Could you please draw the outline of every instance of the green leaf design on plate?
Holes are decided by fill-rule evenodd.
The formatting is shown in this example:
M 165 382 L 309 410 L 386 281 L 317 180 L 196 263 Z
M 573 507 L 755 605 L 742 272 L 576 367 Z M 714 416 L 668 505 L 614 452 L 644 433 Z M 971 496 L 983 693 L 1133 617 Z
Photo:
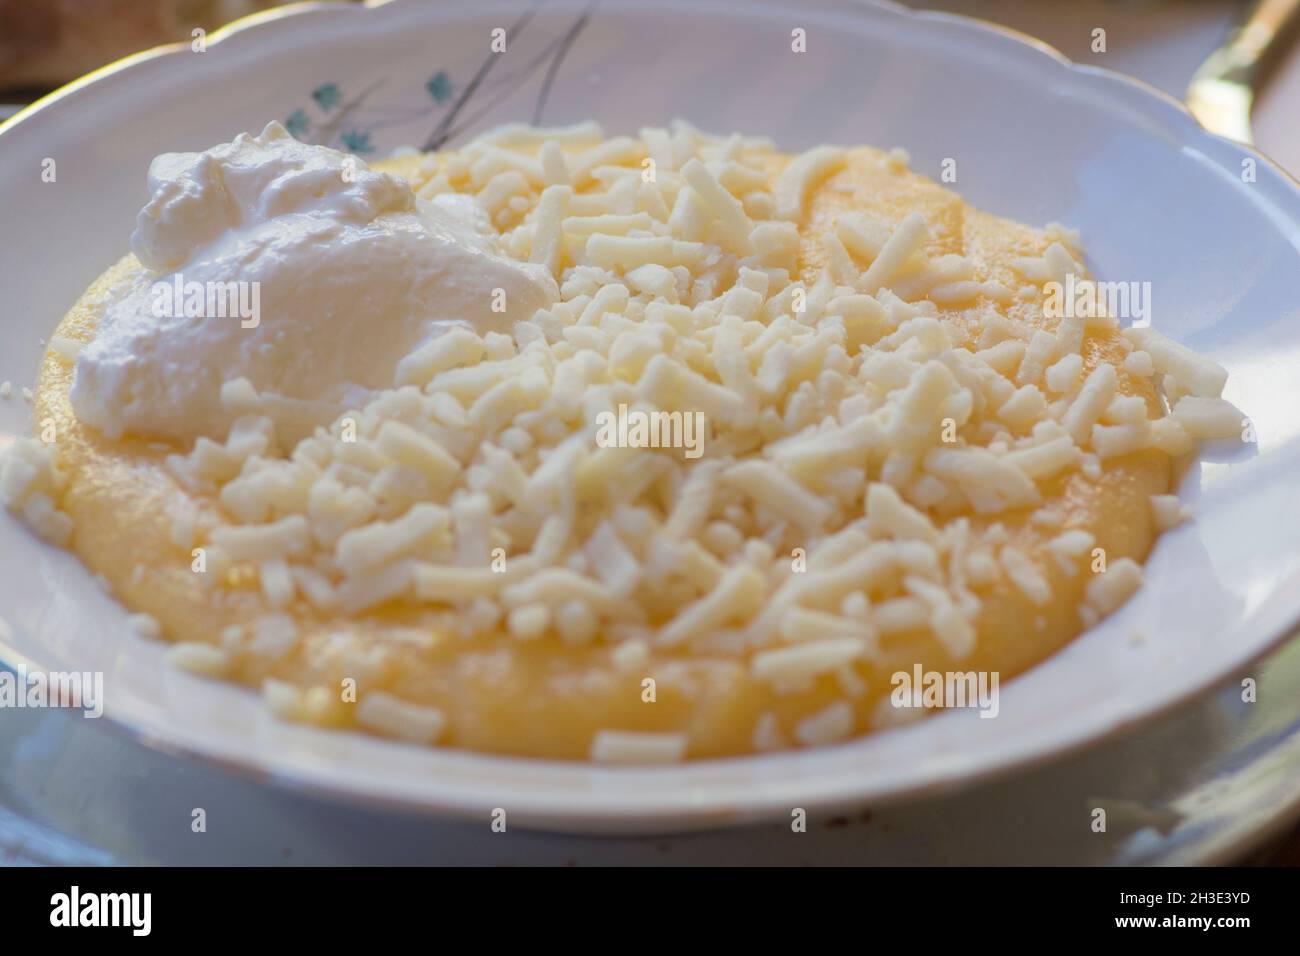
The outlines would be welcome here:
M 368 131 L 352 130 L 346 130 L 340 136 L 340 140 L 345 149 L 356 154 L 362 155 L 372 153 L 374 148 Z
M 426 84 L 426 89 L 436 103 L 441 104 L 450 99 L 453 91 L 453 86 L 450 76 L 444 71 L 438 71 Z
M 293 111 L 285 120 L 284 125 L 287 130 L 293 137 L 300 139 L 310 130 L 311 122 L 305 111 L 301 108 Z
M 332 82 L 320 86 L 311 92 L 311 96 L 324 111 L 329 112 L 339 103 L 342 95 L 338 86 Z

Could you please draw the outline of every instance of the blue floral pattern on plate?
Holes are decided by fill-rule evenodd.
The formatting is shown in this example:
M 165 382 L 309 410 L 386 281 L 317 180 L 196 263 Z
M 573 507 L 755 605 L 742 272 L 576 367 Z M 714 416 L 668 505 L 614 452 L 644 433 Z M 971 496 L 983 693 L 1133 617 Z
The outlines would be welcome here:
M 490 52 L 465 83 L 457 83 L 446 69 L 438 69 L 425 80 L 420 96 L 411 105 L 375 104 L 372 98 L 388 81 L 384 77 L 353 93 L 335 80 L 319 83 L 309 91 L 309 103 L 292 111 L 282 122 L 292 135 L 303 142 L 329 146 L 361 156 L 373 155 L 377 150 L 372 138 L 376 131 L 428 116 L 438 122 L 422 147 L 425 151 L 436 149 L 466 130 L 474 121 L 474 115 L 460 116 L 476 93 L 494 100 L 521 90 L 534 75 L 541 74 L 532 115 L 532 122 L 540 124 L 552 84 L 568 52 L 589 21 L 598 0 L 593 0 L 564 32 L 552 38 L 537 55 L 512 74 L 501 78 L 495 85 L 486 81 L 491 70 L 507 54 Z M 512 42 L 522 34 L 532 20 L 532 12 L 525 12 L 507 30 Z

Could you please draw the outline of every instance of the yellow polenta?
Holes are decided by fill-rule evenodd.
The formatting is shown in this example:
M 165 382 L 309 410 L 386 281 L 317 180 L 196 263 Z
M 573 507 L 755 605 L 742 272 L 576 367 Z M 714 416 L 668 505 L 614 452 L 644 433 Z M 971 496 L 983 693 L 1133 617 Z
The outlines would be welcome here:
M 1070 528 L 1086 531 L 1111 565 L 1123 558 L 1144 560 L 1156 535 L 1150 499 L 1171 489 L 1170 456 L 1155 447 L 1105 459 L 1096 478 L 1072 467 L 1037 482 L 1040 503 L 986 514 L 945 504 L 924 509 L 939 528 L 964 517 L 974 535 L 999 524 L 998 546 L 1026 556 L 1051 593 L 1046 603 L 1034 600 L 999 564 L 988 580 L 967 585 L 978 597 L 973 648 L 958 655 L 926 625 L 879 633 L 872 653 L 805 681 L 775 682 L 755 675 L 754 650 L 700 640 L 665 646 L 650 638 L 631 649 L 621 640 L 565 641 L 552 629 L 523 640 L 503 623 L 469 638 L 448 627 L 447 606 L 406 597 L 355 613 L 323 612 L 299 595 L 284 612 L 296 622 L 298 639 L 283 657 L 259 654 L 249 642 L 228 641 L 224 676 L 255 688 L 274 678 L 301 691 L 288 716 L 331 727 L 357 727 L 357 699 L 377 692 L 442 714 L 438 745 L 506 754 L 585 760 L 602 730 L 684 735 L 689 758 L 728 755 L 809 741 L 799 728 L 831 707 L 848 705 L 854 735 L 877 727 L 896 671 L 995 671 L 1005 680 L 1038 663 L 1080 633 L 1092 548 L 1068 569 L 1047 544 Z M 214 496 L 185 489 L 164 465 L 166 457 L 189 450 L 128 438 L 112 442 L 79 422 L 68 404 L 73 366 L 52 351 L 45 358 L 37 390 L 35 419 L 56 424 L 58 466 L 67 480 L 60 507 L 75 523 L 71 545 L 93 573 L 104 575 L 126 607 L 154 616 L 168 640 L 212 644 L 272 613 L 255 564 L 234 563 L 216 583 L 192 571 L 192 547 L 204 544 L 203 530 L 229 522 Z M 1054 236 L 987 214 L 876 150 L 851 149 L 823 179 L 810 175 L 799 226 L 797 279 L 811 290 L 837 250 L 827 240 L 844 214 L 859 213 L 891 230 L 918 212 L 928 228 L 923 257 L 961 256 L 971 264 L 974 281 L 1016 292 L 1027 286 L 1019 261 L 1044 256 Z M 1000 300 L 984 292 L 931 310 L 957 342 L 973 350 L 983 323 L 991 313 L 1026 331 L 1055 328 L 1057 320 L 1045 318 L 1041 290 Z M 1080 385 L 1102 360 L 1118 367 L 1118 394 L 1145 398 L 1154 419 L 1164 410 L 1151 381 L 1121 367 L 1132 349 L 1114 326 L 1090 326 L 1082 343 Z M 431 160 L 413 157 L 373 165 L 405 176 L 417 190 L 481 192 L 485 182 L 453 154 Z M 93 338 L 108 290 L 140 266 L 130 255 L 107 271 L 69 312 L 55 334 L 75 341 Z M 492 210 L 497 228 L 514 229 L 534 213 L 540 188 L 525 177 L 495 182 L 523 199 Z M 771 193 L 792 158 L 771 151 L 749 159 Z M 607 191 L 610 180 L 586 172 L 574 176 L 575 196 Z M 639 145 L 607 162 L 642 175 L 647 148 Z M 195 541 L 177 539 L 174 517 L 182 508 L 197 515 Z M 868 594 L 873 607 L 905 593 L 897 580 L 888 594 Z M 515 151 L 535 160 L 538 146 L 529 142 Z M 570 159 L 591 147 L 562 144 Z M 717 630 L 744 633 L 743 618 Z M 752 196 L 745 210 L 756 217 L 762 202 Z M 583 507 L 600 509 L 598 494 Z

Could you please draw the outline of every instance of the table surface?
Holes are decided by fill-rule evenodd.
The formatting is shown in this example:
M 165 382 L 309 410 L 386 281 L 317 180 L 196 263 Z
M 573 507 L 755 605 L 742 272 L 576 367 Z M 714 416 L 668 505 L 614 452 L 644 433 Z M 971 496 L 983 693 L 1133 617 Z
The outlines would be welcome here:
M 1259 704 L 1242 706 L 1234 682 L 1131 736 L 1019 775 L 1013 786 L 995 780 L 953 797 L 933 797 L 895 807 L 809 821 L 808 833 L 795 840 L 785 825 L 670 838 L 610 840 L 513 833 L 510 838 L 476 827 L 346 806 L 257 785 L 214 769 L 145 750 L 111 728 L 61 712 L 9 711 L 0 725 L 0 863 L 635 863 L 1021 863 L 1266 862 L 1300 865 L 1300 830 L 1287 833 L 1300 808 L 1300 638 L 1251 673 L 1259 680 Z M 971 14 L 1044 39 L 1073 59 L 1132 74 L 1181 99 L 1192 70 L 1224 39 L 1243 2 L 1079 0 L 1068 4 L 1015 0 L 920 0 L 914 6 Z M 1295 175 L 1300 173 L 1300 46 L 1297 40 L 1259 98 L 1254 121 L 1258 147 Z M 1091 834 L 1083 809 L 1100 801 L 1112 807 L 1110 834 Z M 206 834 L 194 834 L 189 824 L 195 807 L 204 807 L 210 824 Z M 1092 30 L 1107 30 L 1107 53 L 1091 52 Z

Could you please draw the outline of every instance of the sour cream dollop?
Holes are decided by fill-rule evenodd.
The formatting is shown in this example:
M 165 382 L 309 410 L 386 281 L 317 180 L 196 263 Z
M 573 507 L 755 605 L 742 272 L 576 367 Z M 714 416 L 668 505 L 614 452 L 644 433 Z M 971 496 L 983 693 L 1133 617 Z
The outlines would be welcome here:
M 453 325 L 503 333 L 559 298 L 556 283 L 546 269 L 502 255 L 490 225 L 470 196 L 425 202 L 398 177 L 369 170 L 361 160 L 332 149 L 300 143 L 275 121 L 256 136 L 247 134 L 203 152 L 158 155 L 148 170 L 150 198 L 138 216 L 131 249 L 143 268 L 107 305 L 99 330 L 78 356 L 71 398 L 77 417 L 113 438 L 130 435 L 190 443 L 200 436 L 223 438 L 232 418 L 220 401 L 222 383 L 247 378 L 257 391 L 305 401 L 352 402 L 374 390 L 393 387 L 395 367 L 404 356 Z

